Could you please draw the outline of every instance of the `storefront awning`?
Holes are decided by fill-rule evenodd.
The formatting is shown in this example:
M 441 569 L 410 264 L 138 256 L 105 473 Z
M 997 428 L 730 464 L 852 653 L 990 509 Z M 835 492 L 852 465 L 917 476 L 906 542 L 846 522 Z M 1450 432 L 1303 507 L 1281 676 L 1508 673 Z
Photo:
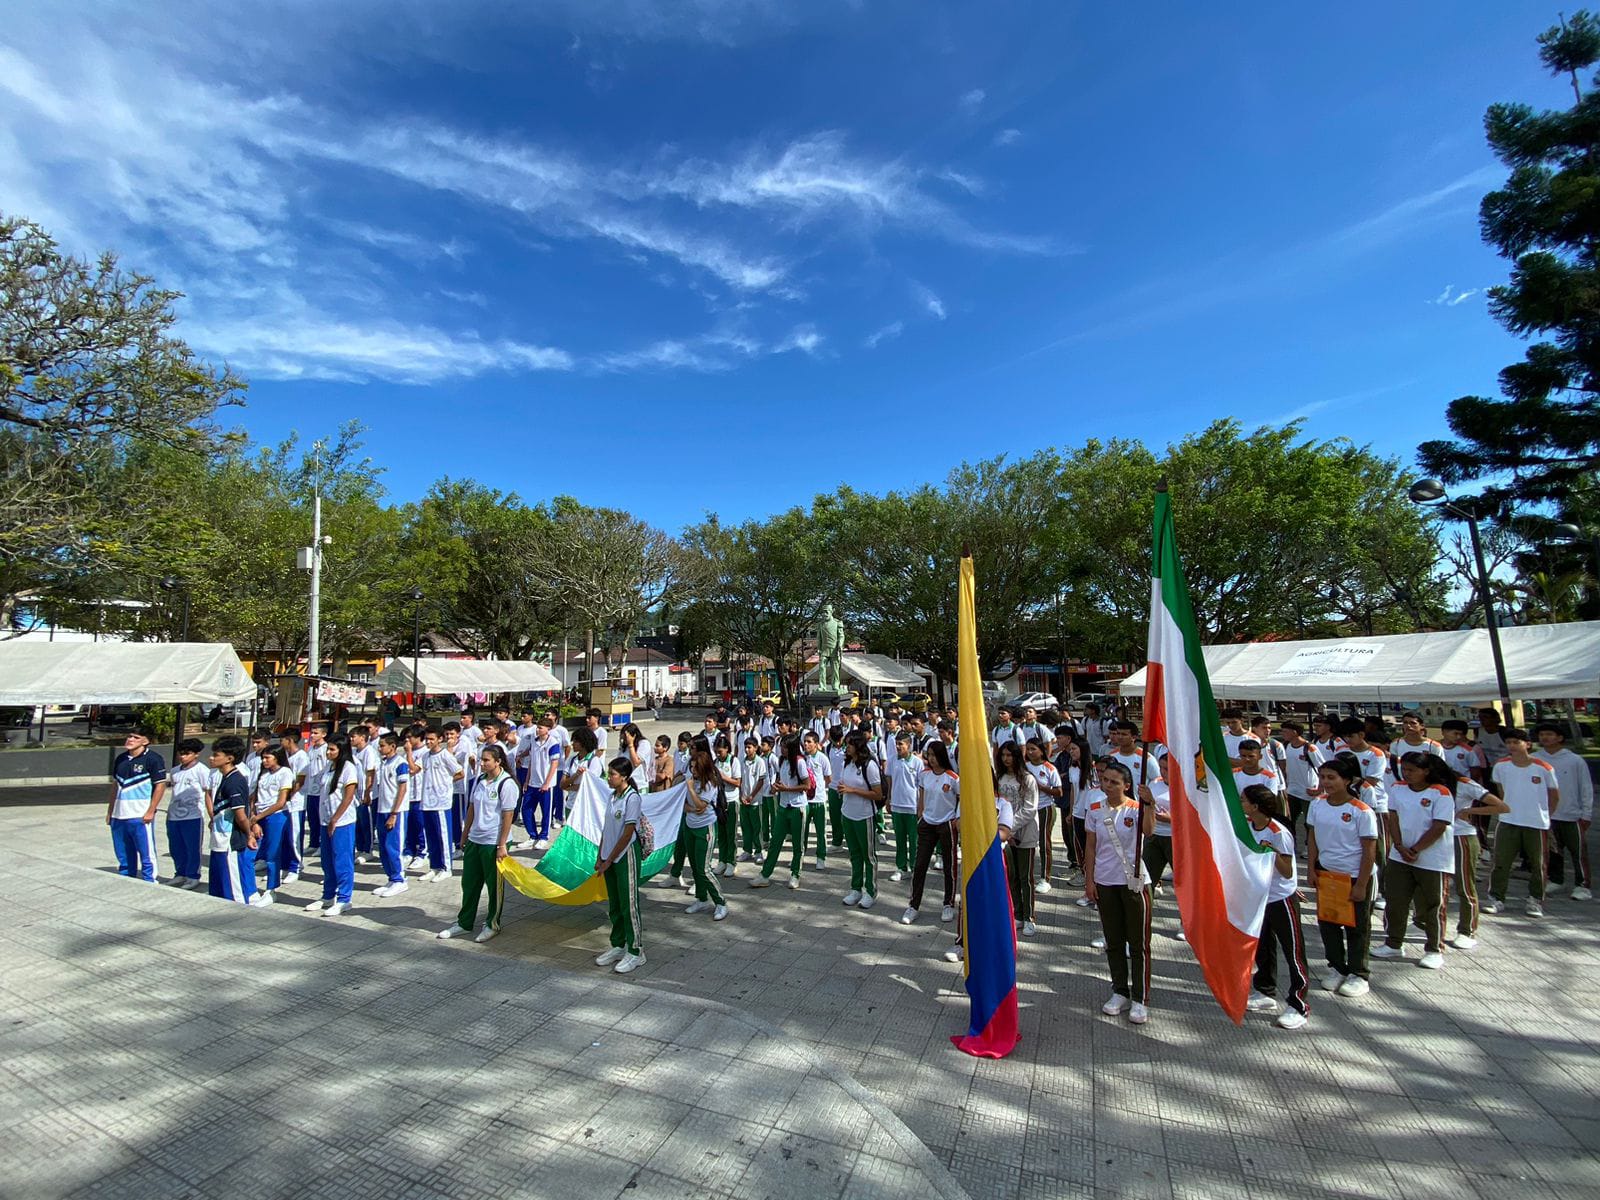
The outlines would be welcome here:
M 487 693 L 553 692 L 561 690 L 562 685 L 549 669 L 537 662 L 475 659 L 423 658 L 418 660 L 414 677 L 412 658 L 394 659 L 374 679 L 371 686 L 384 691 L 441 695 Z

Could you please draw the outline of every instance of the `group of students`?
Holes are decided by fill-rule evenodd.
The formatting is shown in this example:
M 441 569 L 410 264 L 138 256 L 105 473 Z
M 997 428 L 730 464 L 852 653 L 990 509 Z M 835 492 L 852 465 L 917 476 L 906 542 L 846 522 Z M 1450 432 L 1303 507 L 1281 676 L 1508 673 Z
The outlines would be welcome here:
M 378 898 L 408 890 L 407 871 L 437 883 L 462 862 L 462 910 L 441 939 L 472 932 L 484 891 L 489 907 L 477 941 L 499 933 L 504 891 L 495 862 L 514 849 L 544 849 L 583 771 L 606 783 L 609 795 L 595 870 L 607 878 L 612 945 L 596 962 L 626 974 L 646 961 L 640 939 L 641 794 L 688 784 L 667 885 L 690 891 L 687 913 L 729 917 L 725 883 L 741 863 L 758 864 L 749 888 L 768 888 L 787 855 L 787 886 L 798 890 L 807 855 L 819 871 L 842 848 L 851 867 L 843 904 L 868 911 L 880 901 L 879 847 L 893 842 L 892 883 L 910 878 L 901 924 L 919 919 L 930 869 L 941 872 L 941 921 L 956 918 L 960 799 L 958 723 L 954 715 L 817 709 L 806 722 L 766 707 L 758 714 L 709 714 L 700 733 L 648 739 L 637 725 L 607 731 L 596 709 L 570 733 L 553 710 L 512 723 L 508 712 L 397 731 L 360 725 L 338 735 L 314 723 L 303 746 L 297 733 L 218 738 L 204 763 L 199 740 L 181 741 L 171 774 L 142 731 L 131 734 L 117 763 L 108 819 L 122 873 L 155 880 L 152 822 L 168 789 L 167 836 L 177 886 L 197 886 L 204 842 L 212 895 L 260 906 L 298 876 L 304 854 L 320 853 L 324 895 L 308 909 L 334 916 L 351 907 L 355 865 L 376 853 L 385 874 Z M 1565 730 L 1547 722 L 1531 737 L 1483 711 L 1475 742 L 1465 721 L 1446 721 L 1434 742 L 1418 714 L 1404 713 L 1398 734 L 1375 718 L 1315 716 L 1310 727 L 1224 710 L 1221 733 L 1245 813 L 1261 846 L 1275 856 L 1250 1006 L 1291 1030 L 1307 1023 L 1310 974 L 1301 929 L 1302 888 L 1316 897 L 1326 990 L 1351 998 L 1370 989 L 1370 959 L 1402 959 L 1413 915 L 1424 936 L 1421 968 L 1442 967 L 1449 900 L 1458 903 L 1454 949 L 1476 946 L 1481 912 L 1502 913 L 1519 859 L 1528 869 L 1527 914 L 1537 917 L 1572 865 L 1572 900 L 1591 899 L 1586 837 L 1595 791 L 1585 761 L 1564 747 Z M 1149 1019 L 1153 904 L 1174 862 L 1165 748 L 1139 743 L 1136 726 L 1089 711 L 1079 719 L 1029 708 L 1003 712 L 989 731 L 997 812 L 1015 921 L 1024 939 L 1039 932 L 1035 898 L 1060 883 L 1083 888 L 1076 905 L 1097 910 L 1113 993 L 1102 1010 L 1140 1024 Z M 1479 902 L 1480 848 L 1493 844 L 1487 901 Z M 1068 871 L 1058 878 L 1053 844 L 1058 825 Z M 1371 946 L 1374 913 L 1384 914 L 1381 944 Z M 1280 1004 L 1278 958 L 1289 966 Z M 961 960 L 959 937 L 945 957 Z

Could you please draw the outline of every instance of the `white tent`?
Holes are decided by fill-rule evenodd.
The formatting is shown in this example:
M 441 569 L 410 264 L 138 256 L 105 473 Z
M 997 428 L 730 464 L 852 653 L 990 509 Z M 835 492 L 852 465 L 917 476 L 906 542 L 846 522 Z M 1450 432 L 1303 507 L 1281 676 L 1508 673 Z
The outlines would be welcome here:
M 550 670 L 537 662 L 475 659 L 423 658 L 417 660 L 417 674 L 413 675 L 413 659 L 393 659 L 374 679 L 371 686 L 380 690 L 431 695 L 454 695 L 559 691 L 563 687 Z
M 95 704 L 226 704 L 253 700 L 257 688 L 230 644 L 220 643 L 156 643 L 0 641 L 0 705 Z
M 854 652 L 846 652 L 841 655 L 842 675 L 865 687 L 883 689 L 909 689 L 920 690 L 926 686 L 926 679 L 914 669 L 915 664 L 900 661 L 885 655 Z M 819 668 L 813 668 L 805 677 L 805 682 L 815 682 Z
M 1362 702 L 1491 701 L 1498 695 L 1489 636 L 1484 628 L 1418 634 L 1205 646 L 1203 651 L 1214 695 L 1241 699 Z M 1561 699 L 1600 696 L 1600 621 L 1503 628 L 1500 633 L 1510 695 L 1528 699 Z M 1145 672 L 1143 668 L 1123 681 L 1119 692 L 1125 697 L 1145 695 Z

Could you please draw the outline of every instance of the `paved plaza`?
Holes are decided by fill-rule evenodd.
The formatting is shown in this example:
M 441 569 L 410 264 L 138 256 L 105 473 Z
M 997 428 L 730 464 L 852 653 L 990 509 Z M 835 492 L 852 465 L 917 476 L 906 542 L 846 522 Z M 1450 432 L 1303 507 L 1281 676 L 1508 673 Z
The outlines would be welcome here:
M 682 890 L 646 886 L 643 932 L 648 965 L 624 979 L 591 965 L 607 941 L 603 908 L 552 908 L 510 892 L 504 935 L 486 946 L 435 941 L 460 901 L 458 883 L 421 884 L 387 902 L 369 896 L 378 872 L 359 868 L 356 909 L 332 920 L 297 911 L 321 892 L 314 869 L 265 912 L 116 878 L 99 808 L 81 791 L 0 806 L 0 991 L 0 1196 L 152 1196 L 593 1197 L 1032 1197 L 1571 1197 L 1600 1194 L 1600 1057 L 1594 1000 L 1600 977 L 1600 908 L 1554 897 L 1548 918 L 1488 917 L 1478 951 L 1450 953 L 1443 972 L 1375 962 L 1373 993 L 1351 1001 L 1314 992 L 1310 1027 L 1287 1034 L 1257 1015 L 1237 1030 L 1216 1009 L 1176 928 L 1169 895 L 1158 904 L 1152 1022 L 1140 1029 L 1097 1012 L 1108 991 L 1095 919 L 1064 886 L 1040 898 L 1041 935 L 1019 949 L 1022 1044 L 1007 1061 L 972 1060 L 947 1042 L 966 1025 L 960 971 L 941 957 L 952 938 L 931 901 L 915 926 L 898 924 L 907 884 L 887 883 L 873 912 L 843 908 L 848 872 L 842 853 L 820 874 L 807 865 L 801 890 L 747 891 L 748 864 L 728 883 L 729 920 L 684 915 Z

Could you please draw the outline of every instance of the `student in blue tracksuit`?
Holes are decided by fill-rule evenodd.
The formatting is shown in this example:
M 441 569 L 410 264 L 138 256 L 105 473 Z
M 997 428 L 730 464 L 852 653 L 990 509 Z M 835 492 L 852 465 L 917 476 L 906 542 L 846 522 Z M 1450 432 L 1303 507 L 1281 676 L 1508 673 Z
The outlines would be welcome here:
M 288 828 L 280 857 L 281 881 L 285 884 L 292 884 L 298 880 L 302 864 L 300 849 L 304 835 L 304 824 L 307 818 L 307 806 L 304 788 L 307 774 L 310 769 L 310 756 L 301 746 L 299 732 L 287 729 L 282 735 L 283 765 L 289 769 L 293 777 L 293 789 L 286 811 L 288 815 Z M 313 812 L 310 819 L 315 820 L 317 815 Z
M 266 869 L 266 883 L 248 903 L 258 907 L 275 903 L 274 894 L 283 881 L 282 861 L 285 843 L 290 838 L 291 826 L 287 807 L 294 790 L 294 774 L 285 761 L 286 755 L 280 746 L 270 745 L 260 751 L 253 791 L 253 820 L 257 827 L 260 841 L 256 858 Z
M 402 855 L 405 838 L 410 786 L 409 765 L 400 748 L 400 738 L 392 730 L 380 735 L 379 746 L 381 756 L 374 793 L 374 817 L 380 857 L 387 882 L 373 891 L 375 896 L 386 898 L 409 890 L 404 874 Z
M 124 751 L 115 760 L 112 770 L 113 781 L 106 817 L 119 867 L 119 874 L 138 877 L 148 882 L 156 883 L 156 858 L 151 827 L 167 787 L 166 765 L 160 754 L 150 749 L 150 733 L 142 727 L 126 735 Z
M 255 892 L 255 856 L 259 843 L 258 831 L 251 817 L 251 792 L 248 775 L 242 765 L 247 748 L 242 738 L 231 736 L 217 739 L 212 748 L 211 765 L 219 777 L 208 804 L 210 865 L 208 890 L 211 895 L 244 905 Z
M 351 907 L 354 881 L 354 848 L 357 801 L 362 779 L 347 737 L 337 734 L 322 746 L 327 764 L 318 817 L 321 827 L 319 842 L 323 880 L 323 898 L 308 905 L 306 910 L 328 916 L 337 916 Z
M 178 888 L 191 888 L 200 884 L 201 842 L 205 824 L 205 800 L 212 787 L 212 769 L 200 760 L 205 746 L 200 739 L 186 738 L 178 744 L 178 764 L 169 775 L 169 801 L 166 825 L 169 853 L 173 861 L 174 876 L 170 882 Z

